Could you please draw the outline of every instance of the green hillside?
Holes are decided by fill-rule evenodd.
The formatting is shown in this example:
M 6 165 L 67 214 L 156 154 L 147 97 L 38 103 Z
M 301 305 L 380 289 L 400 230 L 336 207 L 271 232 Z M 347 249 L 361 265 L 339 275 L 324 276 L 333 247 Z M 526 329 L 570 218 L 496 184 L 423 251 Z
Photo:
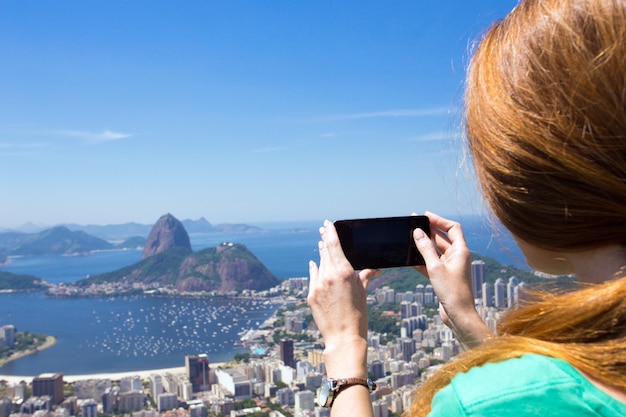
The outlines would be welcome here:
M 0 270 L 0 291 L 13 290 L 21 291 L 32 290 L 42 290 L 46 288 L 46 287 L 39 278 L 33 276 L 27 275 L 20 275 Z

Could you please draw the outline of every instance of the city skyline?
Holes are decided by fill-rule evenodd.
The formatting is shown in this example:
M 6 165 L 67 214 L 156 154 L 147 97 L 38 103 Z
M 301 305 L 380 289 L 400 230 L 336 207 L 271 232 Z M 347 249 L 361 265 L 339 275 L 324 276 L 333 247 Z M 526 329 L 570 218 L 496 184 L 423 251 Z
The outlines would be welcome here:
M 453 0 L 435 3 L 366 1 L 300 3 L 196 2 L 180 4 L 138 1 L 131 4 L 62 2 L 13 2 L 0 4 L 0 90 L 0 178 L 3 183 L 0 228 L 17 228 L 28 222 L 46 225 L 66 223 L 89 224 L 151 223 L 167 212 L 183 220 L 204 217 L 212 223 L 252 223 L 401 215 L 428 210 L 453 217 L 479 212 L 482 206 L 461 140 L 461 108 L 464 74 L 473 43 L 488 26 L 512 9 L 517 1 L 485 1 L 476 4 Z

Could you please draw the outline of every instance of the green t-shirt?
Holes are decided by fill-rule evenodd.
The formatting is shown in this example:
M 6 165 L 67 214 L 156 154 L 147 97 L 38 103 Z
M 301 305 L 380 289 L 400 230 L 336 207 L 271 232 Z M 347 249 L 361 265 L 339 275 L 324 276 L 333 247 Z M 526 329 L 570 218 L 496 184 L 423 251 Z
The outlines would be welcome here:
M 472 416 L 497 417 L 507 416 L 526 417 L 600 416 L 607 417 L 626 416 L 626 405 L 596 387 L 566 361 L 535 354 L 529 354 L 518 358 L 496 363 L 489 363 L 456 376 L 449 385 L 437 393 L 432 402 L 432 410 L 428 417 Z

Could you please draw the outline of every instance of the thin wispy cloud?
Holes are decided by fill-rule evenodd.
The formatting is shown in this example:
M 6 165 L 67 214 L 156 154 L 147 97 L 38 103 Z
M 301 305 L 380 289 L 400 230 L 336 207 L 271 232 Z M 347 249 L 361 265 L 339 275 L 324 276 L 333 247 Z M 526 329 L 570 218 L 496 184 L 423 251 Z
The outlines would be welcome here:
M 85 131 L 79 130 L 59 130 L 50 132 L 56 135 L 61 136 L 77 138 L 92 143 L 98 143 L 114 141 L 128 138 L 134 136 L 134 134 L 125 133 L 121 132 L 116 132 L 109 130 L 104 130 L 100 132 Z
M 135 136 L 135 134 L 109 130 L 107 129 L 100 131 L 79 130 L 69 129 L 36 129 L 12 128 L 10 129 L 1 129 L 0 134 L 19 136 L 36 136 L 41 140 L 42 138 L 47 139 L 51 137 L 56 137 L 72 139 L 78 139 L 86 143 L 95 144 L 121 140 Z M 38 144 L 39 147 L 44 145 Z
M 422 117 L 444 115 L 450 113 L 450 108 L 446 107 L 437 107 L 435 108 L 409 109 L 400 109 L 371 112 L 344 114 L 331 116 L 327 119 L 334 120 L 356 120 L 361 119 L 384 118 L 409 117 Z
M 283 151 L 287 149 L 287 147 L 285 146 L 277 146 L 273 147 L 270 147 L 254 149 L 251 151 L 254 153 L 267 153 Z
M 435 142 L 440 141 L 453 140 L 459 137 L 455 133 L 447 132 L 433 132 L 427 134 L 419 135 L 412 138 L 409 140 L 416 142 Z

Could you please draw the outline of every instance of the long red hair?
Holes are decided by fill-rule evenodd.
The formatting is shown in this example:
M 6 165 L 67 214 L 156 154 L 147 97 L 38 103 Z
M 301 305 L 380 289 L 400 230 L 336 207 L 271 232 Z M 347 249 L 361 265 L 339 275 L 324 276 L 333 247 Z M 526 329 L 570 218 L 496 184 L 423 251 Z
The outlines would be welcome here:
M 494 25 L 482 39 L 470 63 L 465 96 L 465 121 L 468 144 L 485 197 L 494 214 L 518 238 L 540 248 L 572 252 L 613 244 L 626 245 L 626 2 L 618 0 L 525 0 L 502 21 Z M 626 390 L 626 278 L 618 276 L 613 281 L 564 294 L 542 294 L 541 300 L 508 313 L 499 325 L 498 335 L 435 372 L 418 390 L 408 416 L 428 415 L 433 396 L 457 374 L 488 362 L 498 362 L 532 352 L 563 359 L 603 383 Z

